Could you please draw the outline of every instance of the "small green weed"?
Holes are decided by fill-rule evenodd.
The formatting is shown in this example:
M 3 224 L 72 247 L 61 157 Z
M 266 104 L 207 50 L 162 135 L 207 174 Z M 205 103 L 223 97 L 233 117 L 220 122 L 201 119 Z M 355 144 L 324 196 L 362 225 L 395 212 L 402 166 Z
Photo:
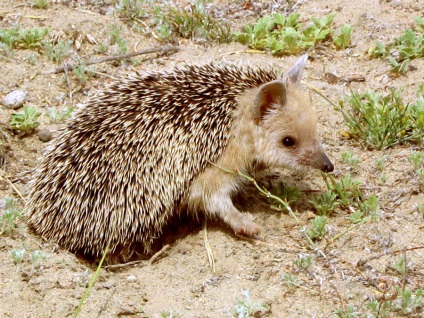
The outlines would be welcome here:
M 33 28 L 35 29 L 20 30 L 19 35 L 18 47 L 24 49 L 37 50 L 41 50 L 43 46 L 43 41 L 48 32 L 48 29 L 43 29 Z
M 308 236 L 309 236 L 311 240 L 319 240 L 323 238 L 327 231 L 326 228 L 327 217 L 325 216 L 316 216 L 311 222 L 311 229 L 307 230 L 306 232 Z
M 393 310 L 394 306 L 392 301 L 390 300 L 384 300 L 380 301 L 374 300 L 367 303 L 366 306 L 372 316 L 370 317 L 383 318 L 388 318 L 391 311 Z
M 21 216 L 22 212 L 21 210 L 16 207 L 16 199 L 12 198 L 5 198 L 5 208 L 2 214 L 0 214 L 0 235 L 4 233 L 11 235 L 16 229 L 17 227 L 16 222 L 17 224 L 17 219 Z
M 165 311 L 160 313 L 160 317 L 165 318 L 181 318 L 182 316 L 178 314 L 173 310 L 168 310 L 170 311 Z
M 388 59 L 389 62 L 392 67 L 392 71 L 396 73 L 405 73 L 408 69 L 408 65 L 410 60 L 422 57 L 424 56 L 424 18 L 420 17 L 416 17 L 415 20 L 416 24 L 415 31 L 411 29 L 406 30 L 404 34 L 396 38 L 394 42 L 386 45 L 378 42 L 369 51 L 370 55 L 375 58 L 379 57 Z
M 250 296 L 250 294 L 248 290 L 242 290 L 242 294 L 244 298 L 244 300 L 240 300 L 240 299 L 237 300 L 237 304 L 235 306 L 236 316 L 237 318 L 241 318 L 256 317 L 256 315 L 268 309 L 268 307 L 265 303 L 260 304 L 256 303 L 252 303 Z
M 316 210 L 316 214 L 322 216 L 330 216 L 334 211 L 336 207 L 341 203 L 337 201 L 337 194 L 330 190 L 327 190 L 321 194 L 317 195 L 316 195 L 309 201 L 313 206 Z
M 407 260 L 405 256 L 401 256 L 397 261 L 392 263 L 390 267 L 403 277 L 406 276 L 407 273 L 409 269 L 409 264 L 408 266 Z
M 77 81 L 81 84 L 85 84 L 89 79 L 90 78 L 94 76 L 94 71 L 91 67 L 87 67 L 87 66 L 82 64 L 82 65 L 79 66 L 73 69 L 73 71 L 72 71 L 76 77 Z
M 360 317 L 360 313 L 356 312 L 354 307 L 349 305 L 345 308 L 347 309 L 337 309 L 334 313 L 334 317 L 339 318 L 355 318 Z
M 10 253 L 12 258 L 15 265 L 22 263 L 23 260 L 26 252 L 27 251 L 23 248 L 24 249 L 12 249 Z
M 299 254 L 299 258 L 293 260 L 293 263 L 300 269 L 306 269 L 310 267 L 313 263 L 314 260 L 312 256 L 310 255 Z
M 424 168 L 424 152 L 414 152 L 407 158 L 409 162 L 413 165 L 414 170 L 416 170 L 416 171 L 422 168 Z
M 121 54 L 125 54 L 128 50 L 128 45 L 127 41 L 123 38 L 121 34 L 122 32 L 122 27 L 112 24 L 109 29 L 108 35 L 109 35 L 111 45 L 116 45 L 117 47 L 117 52 Z
M 74 109 L 72 106 L 70 106 L 65 109 L 65 110 L 60 112 L 55 108 L 49 108 L 48 111 L 47 115 L 50 120 L 50 124 L 51 123 L 57 124 L 63 122 L 72 116 L 72 111 L 73 113 Z
M 301 199 L 304 195 L 304 194 L 298 187 L 294 186 L 286 186 L 283 182 L 279 182 L 277 186 L 271 190 L 271 193 L 281 199 L 289 205 L 295 203 Z M 271 204 L 274 209 L 279 210 L 279 211 L 285 209 L 278 204 L 278 201 L 274 200 L 271 200 Z
M 229 25 L 212 17 L 212 15 L 206 10 L 205 5 L 202 1 L 197 1 L 193 4 L 189 5 L 187 9 L 179 9 L 171 7 L 169 13 L 163 16 L 163 20 L 169 27 L 171 31 L 181 37 L 196 40 L 201 39 L 205 41 L 210 41 L 218 43 L 228 43 L 231 39 L 231 34 Z
M 347 96 L 346 100 L 350 107 L 347 109 L 344 102 L 340 101 L 340 108 L 337 108 L 342 114 L 347 123 L 349 129 L 349 133 L 352 138 L 363 140 L 369 148 L 378 150 L 385 149 L 398 144 L 409 142 L 421 143 L 424 138 L 424 98 L 418 98 L 413 103 L 405 104 L 402 99 L 400 90 L 392 90 L 389 95 L 383 96 L 375 91 L 371 91 L 364 93 L 351 93 L 351 96 Z
M 72 41 L 68 40 L 67 41 L 63 41 L 59 40 L 55 45 L 51 42 L 47 42 L 44 47 L 45 49 L 46 56 L 47 58 L 55 63 L 60 64 L 68 57 L 71 55 L 72 51 Z
M 349 152 L 346 152 L 342 153 L 342 162 L 349 166 L 352 170 L 356 168 L 361 161 L 361 159 L 353 153 L 348 151 Z
M 302 281 L 300 281 L 296 275 L 292 274 L 283 273 L 282 278 L 284 281 L 289 290 L 292 290 L 302 285 Z
M 48 1 L 46 0 L 34 0 L 33 4 L 31 5 L 35 8 L 39 9 L 43 9 L 47 8 L 48 4 Z
M 43 252 L 39 250 L 33 251 L 30 255 L 31 262 L 34 267 L 38 267 L 42 261 L 46 259 L 47 257 L 47 255 Z
M 333 38 L 333 42 L 338 49 L 345 49 L 350 46 L 351 42 L 351 38 L 352 28 L 349 24 L 343 26 L 340 30 L 338 35 L 334 35 Z
M 6 46 L 9 51 L 15 48 L 15 42 L 16 44 L 19 40 L 19 26 L 13 26 L 13 27 L 6 29 L 0 29 L 0 42 Z
M 352 29 L 347 26 L 343 27 L 340 31 L 340 35 L 334 38 L 331 26 L 334 16 L 334 12 L 325 17 L 319 18 L 313 17 L 308 25 L 306 26 L 299 22 L 300 13 L 293 13 L 287 17 L 283 14 L 274 13 L 273 15 L 268 15 L 261 18 L 252 26 L 245 26 L 243 32 L 234 32 L 235 40 L 250 47 L 250 48 L 262 50 L 268 49 L 275 55 L 284 55 L 297 54 L 326 41 L 332 39 L 341 45 L 337 48 L 342 48 L 342 45 L 350 45 L 350 34 Z
M 417 309 L 422 307 L 424 304 L 424 300 L 423 293 L 424 295 L 424 290 L 420 289 L 416 290 L 414 294 L 409 287 L 405 287 L 405 289 L 403 290 L 399 288 L 398 291 L 399 296 L 397 300 L 397 308 L 399 309 L 406 315 L 416 314 L 417 313 Z
M 20 137 L 24 136 L 24 135 L 32 133 L 34 129 L 40 125 L 38 119 L 42 113 L 38 111 L 35 107 L 26 105 L 23 106 L 23 112 L 13 113 L 11 114 L 11 118 L 10 125 L 11 129 L 17 132 Z

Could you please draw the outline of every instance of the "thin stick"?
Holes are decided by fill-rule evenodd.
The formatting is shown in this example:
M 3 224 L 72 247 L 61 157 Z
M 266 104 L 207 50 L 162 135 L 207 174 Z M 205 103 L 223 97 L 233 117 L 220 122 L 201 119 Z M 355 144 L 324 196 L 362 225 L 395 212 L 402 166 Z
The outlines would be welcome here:
M 214 259 L 214 256 L 208 240 L 207 229 L 207 221 L 205 218 L 203 229 L 204 243 L 207 254 L 208 259 L 210 267 L 211 267 L 214 274 L 216 271 Z
M 63 68 L 64 68 L 64 70 L 68 87 L 69 93 L 70 104 L 72 107 L 73 102 L 72 93 L 72 87 L 69 76 L 68 70 L 68 66 L 65 61 Z
M 164 45 L 166 46 L 161 46 L 142 50 L 134 52 L 121 55 L 111 56 L 78 63 L 74 65 L 66 65 L 67 70 L 70 71 L 82 64 L 87 66 L 90 65 L 102 63 L 110 61 L 126 59 L 136 56 L 144 54 L 158 53 L 163 54 L 178 52 L 179 48 L 174 46 Z M 44 75 L 55 74 L 65 72 L 65 67 L 62 66 L 54 70 L 41 73 Z
M 417 246 L 415 247 L 400 249 L 392 251 L 388 251 L 384 252 L 371 256 L 368 258 L 358 261 L 356 266 L 358 267 L 362 267 L 363 266 L 370 261 L 380 258 L 383 256 L 388 255 L 393 255 L 407 251 L 417 250 L 420 249 L 424 249 L 424 246 Z
M 168 250 L 170 249 L 170 245 L 168 243 L 161 248 L 161 250 L 156 253 L 150 258 L 149 263 L 151 265 L 155 263 L 159 258 L 162 255 Z
M 23 196 L 19 190 L 9 179 L 6 174 L 6 172 L 1 169 L 0 170 L 0 174 L 1 172 L 0 178 L 1 178 L 9 183 L 10 185 L 23 201 L 25 203 L 26 203 L 26 199 Z

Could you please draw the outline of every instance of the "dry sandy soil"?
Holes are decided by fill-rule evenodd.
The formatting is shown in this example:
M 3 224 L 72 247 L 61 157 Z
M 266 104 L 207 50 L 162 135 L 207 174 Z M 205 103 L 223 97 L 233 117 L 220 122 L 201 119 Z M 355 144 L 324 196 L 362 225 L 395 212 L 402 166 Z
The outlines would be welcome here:
M 341 135 L 347 129 L 341 114 L 322 98 L 313 93 L 312 97 L 320 119 L 320 130 L 327 153 L 336 165 L 334 175 L 339 176 L 349 173 L 361 181 L 365 194 L 378 194 L 381 212 L 378 220 L 358 226 L 335 241 L 330 240 L 350 227 L 349 211 L 341 211 L 328 219 L 327 234 L 314 251 L 309 249 L 302 231 L 302 227 L 309 227 L 313 212 L 307 205 L 297 206 L 301 227 L 286 213 L 273 211 L 253 188 L 242 206 L 244 211 L 249 211 L 264 228 L 261 240 L 248 240 L 237 237 L 221 224 L 208 222 L 208 241 L 215 260 L 215 272 L 209 264 L 201 225 L 190 219 L 178 222 L 187 224 L 173 227 L 163 241 L 171 246 L 153 262 L 142 260 L 134 264 L 103 268 L 80 313 L 80 317 L 228 317 L 237 316 L 236 307 L 239 301 L 249 302 L 243 294 L 249 292 L 251 305 L 260 304 L 267 307 L 256 313 L 255 317 L 331 317 L 338 309 L 345 310 L 351 305 L 356 315 L 348 317 L 372 316 L 366 306 L 368 302 L 390 297 L 398 287 L 406 285 L 413 290 L 424 287 L 424 249 L 405 251 L 409 270 L 404 277 L 390 267 L 402 254 L 378 255 L 388 251 L 422 246 L 424 241 L 424 220 L 415 207 L 424 202 L 424 195 L 413 175 L 413 169 L 406 156 L 424 149 L 412 146 L 399 146 L 383 151 L 368 151 L 356 142 L 344 139 Z M 404 76 L 391 77 L 387 62 L 380 59 L 370 59 L 366 53 L 376 40 L 388 42 L 413 25 L 414 17 L 424 15 L 423 1 L 343 0 L 328 1 L 306 0 L 297 2 L 294 10 L 300 13 L 303 20 L 336 12 L 334 23 L 337 28 L 348 22 L 353 27 L 352 48 L 337 51 L 330 47 L 309 51 L 311 58 L 305 73 L 305 80 L 323 91 L 328 98 L 336 102 L 352 89 L 360 91 L 371 89 L 383 92 L 390 87 L 401 87 L 406 100 L 413 100 L 419 83 L 424 79 L 424 58 L 412 60 L 413 69 Z M 31 234 L 20 221 L 19 228 L 12 235 L 0 235 L 0 317 L 68 317 L 73 315 L 96 269 L 95 265 Z M 8 28 L 18 23 L 21 28 L 46 27 L 60 39 L 72 39 L 74 51 L 67 61 L 86 60 L 115 54 L 112 47 L 104 54 L 96 53 L 96 43 L 108 43 L 110 24 L 120 25 L 130 52 L 159 45 L 153 37 L 132 31 L 123 21 L 114 15 L 112 1 L 50 1 L 47 9 L 37 10 L 30 7 L 31 1 L 0 0 L 0 28 Z M 179 39 L 179 52 L 166 56 L 139 56 L 139 65 L 104 63 L 95 65 L 97 74 L 84 84 L 79 84 L 71 73 L 72 106 L 82 103 L 97 89 L 101 89 L 114 77 L 124 76 L 136 70 L 150 70 L 171 68 L 175 65 L 225 59 L 257 65 L 276 65 L 286 71 L 297 57 L 274 58 L 269 54 L 246 53 L 242 44 L 204 45 L 189 40 Z M 58 66 L 41 55 L 38 59 L 31 50 L 15 50 L 12 56 L 0 55 L 0 99 L 18 88 L 28 92 L 27 103 L 46 113 L 51 106 L 63 111 L 70 104 L 69 86 L 62 74 L 44 74 Z M 8 129 L 12 110 L 0 106 L 3 153 L 2 172 L 25 197 L 31 172 L 39 160 L 45 147 L 36 134 L 20 139 Z M 250 6 L 243 2 L 213 1 L 212 6 L 222 11 L 235 30 L 256 18 Z M 289 171 L 284 171 L 285 180 L 306 190 L 323 191 L 325 185 L 319 172 L 311 171 L 293 177 Z M 364 76 L 365 82 L 329 83 L 324 75 L 327 71 L 343 77 Z M 341 161 L 341 153 L 351 151 L 362 159 L 356 172 Z M 19 197 L 4 177 L 0 184 L 0 198 Z M 300 255 L 311 255 L 315 262 L 306 269 L 301 269 L 292 262 Z M 48 128 L 56 137 L 63 124 L 53 125 L 46 116 L 42 116 L 40 128 Z M 381 179 L 374 161 L 385 157 L 385 183 Z M 11 250 L 26 250 L 22 263 L 14 265 Z M 298 283 L 290 286 L 284 278 L 288 274 L 297 275 Z M 423 305 L 411 313 L 410 317 L 423 317 L 424 309 Z M 43 256 L 38 263 L 32 261 L 30 255 L 39 250 Z M 374 256 L 379 256 L 359 268 L 357 262 Z M 275 1 L 281 10 L 289 6 L 283 1 Z M 390 317 L 404 316 L 403 312 L 391 312 Z

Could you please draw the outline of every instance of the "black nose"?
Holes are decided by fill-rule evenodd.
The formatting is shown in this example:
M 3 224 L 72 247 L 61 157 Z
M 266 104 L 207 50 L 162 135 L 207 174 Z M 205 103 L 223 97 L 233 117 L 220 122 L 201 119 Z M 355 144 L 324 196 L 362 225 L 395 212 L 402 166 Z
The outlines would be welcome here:
M 332 172 L 334 169 L 334 165 L 330 162 L 327 163 L 323 166 L 322 171 L 327 172 Z

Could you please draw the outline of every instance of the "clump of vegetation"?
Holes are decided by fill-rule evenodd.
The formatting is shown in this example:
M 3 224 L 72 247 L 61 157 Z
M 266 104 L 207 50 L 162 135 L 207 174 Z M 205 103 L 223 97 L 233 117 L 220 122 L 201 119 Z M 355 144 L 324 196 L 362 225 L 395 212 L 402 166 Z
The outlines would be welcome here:
M 25 135 L 31 134 L 34 130 L 34 129 L 40 125 L 40 123 L 38 120 L 42 113 L 32 106 L 24 105 L 23 112 L 16 112 L 11 114 L 11 118 L 10 125 L 11 129 L 17 133 L 21 137 Z
M 268 49 L 275 55 L 286 55 L 297 54 L 326 41 L 332 40 L 337 48 L 345 48 L 349 46 L 351 37 L 352 28 L 347 24 L 338 31 L 338 35 L 334 36 L 334 31 L 331 27 L 335 14 L 332 13 L 325 17 L 319 18 L 311 18 L 311 22 L 305 26 L 299 20 L 300 13 L 293 13 L 288 16 L 281 14 L 275 13 L 272 15 L 268 15 L 261 18 L 252 26 L 245 26 L 243 32 L 236 32 L 235 35 L 237 41 L 243 44 L 247 44 L 250 48 L 262 50 Z
M 0 214 L 0 235 L 5 234 L 9 234 L 7 235 L 13 234 L 13 233 L 17 228 L 17 219 L 21 216 L 22 212 L 21 209 L 16 208 L 16 199 L 12 198 L 5 198 L 5 208 L 2 214 Z
M 55 108 L 52 108 L 54 107 L 48 109 L 47 115 L 50 120 L 50 123 L 58 124 L 63 122 L 72 116 L 74 109 L 72 106 L 68 106 L 64 111 L 59 111 Z
M 326 228 L 327 217 L 325 216 L 316 216 L 311 222 L 311 228 L 307 230 L 306 231 L 307 236 L 308 235 L 311 240 L 319 240 L 323 238 L 327 231 Z
M 243 290 L 242 293 L 244 297 L 244 300 L 237 300 L 237 304 L 235 305 L 235 309 L 237 316 L 235 317 L 240 318 L 256 317 L 256 314 L 263 312 L 263 311 L 268 309 L 268 306 L 265 304 L 252 303 L 250 296 L 250 294 L 248 290 Z
M 46 9 L 48 5 L 48 1 L 46 0 L 34 0 L 33 4 L 31 5 L 35 8 L 40 9 Z
M 53 44 L 52 41 L 47 42 L 44 46 L 45 53 L 47 58 L 55 63 L 60 64 L 68 57 L 71 55 L 72 51 L 72 41 L 70 40 L 64 41 L 60 40 L 55 44 Z
M 295 203 L 301 199 L 304 195 L 304 194 L 298 187 L 294 186 L 286 186 L 283 182 L 279 182 L 277 186 L 271 190 L 271 193 L 285 202 L 289 205 Z M 271 204 L 271 207 L 276 210 L 284 210 L 285 208 L 276 200 L 272 198 L 269 199 L 269 200 Z
M 383 97 L 379 92 L 369 91 L 365 93 L 353 93 L 346 97 L 346 102 L 340 101 L 340 107 L 337 108 L 342 114 L 347 123 L 349 130 L 349 136 L 354 139 L 360 139 L 371 149 L 385 149 L 395 145 L 409 142 L 416 143 L 422 143 L 424 136 L 424 98 L 420 97 L 411 103 L 404 103 L 400 90 L 391 90 L 389 94 Z M 347 103 L 350 107 L 345 107 Z
M 0 29 L 0 42 L 4 44 L 9 50 L 16 49 L 25 49 L 38 50 L 42 49 L 43 45 L 43 41 L 48 33 L 48 28 L 40 29 L 42 28 L 24 29 L 20 29 L 19 26 L 15 26 L 7 29 Z
M 196 1 L 183 8 L 175 7 L 167 5 L 154 5 L 148 0 L 137 1 L 131 0 L 121 0 L 118 9 L 120 16 L 137 26 L 137 28 L 154 35 L 158 39 L 164 41 L 171 40 L 172 36 L 176 36 L 194 40 L 221 43 L 226 43 L 231 41 L 232 37 L 229 25 L 225 22 L 217 19 L 207 10 L 204 1 Z
M 418 180 L 419 186 L 423 188 L 424 190 L 424 152 L 416 152 L 412 154 L 407 158 L 409 162 L 413 165 L 415 175 Z
M 410 29 L 406 30 L 404 34 L 396 38 L 394 42 L 385 45 L 378 41 L 369 51 L 370 56 L 374 58 L 379 58 L 379 57 L 387 59 L 392 68 L 392 72 L 397 73 L 404 73 L 410 68 L 408 67 L 410 60 L 422 57 L 424 56 L 424 17 L 416 17 L 415 19 L 416 25 L 415 30 Z

